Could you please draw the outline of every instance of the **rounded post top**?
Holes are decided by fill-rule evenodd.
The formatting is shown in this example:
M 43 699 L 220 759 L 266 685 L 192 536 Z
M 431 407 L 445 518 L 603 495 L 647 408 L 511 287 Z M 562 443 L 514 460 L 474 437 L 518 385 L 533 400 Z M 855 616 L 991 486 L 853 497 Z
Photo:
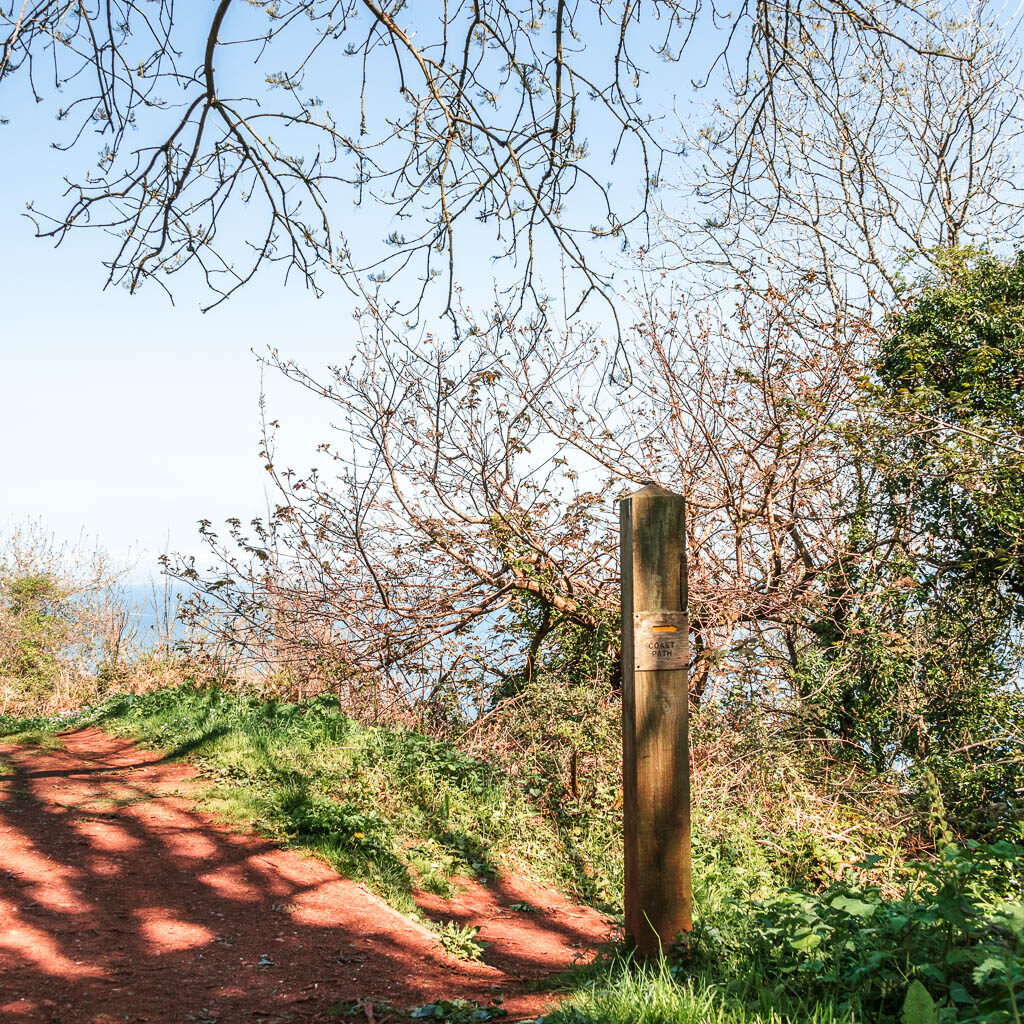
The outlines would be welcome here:
M 622 499 L 627 501 L 639 497 L 682 497 L 682 496 L 664 487 L 653 480 L 643 480 L 641 488 Z

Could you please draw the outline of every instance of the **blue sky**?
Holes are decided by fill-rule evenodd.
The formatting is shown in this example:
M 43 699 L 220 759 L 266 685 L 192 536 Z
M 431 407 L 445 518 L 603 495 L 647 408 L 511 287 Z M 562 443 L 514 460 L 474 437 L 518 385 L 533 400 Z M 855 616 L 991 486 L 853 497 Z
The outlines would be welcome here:
M 6 203 L 0 217 L 0 235 L 6 240 L 0 260 L 5 311 L 0 350 L 0 434 L 4 456 L 0 485 L 0 523 L 36 518 L 62 538 L 74 538 L 83 530 L 120 559 L 133 550 L 143 559 L 142 575 L 165 544 L 186 550 L 193 546 L 196 520 L 258 511 L 262 506 L 263 485 L 261 463 L 257 457 L 259 374 L 251 349 L 277 343 L 309 363 L 325 363 L 350 350 L 351 339 L 339 324 L 347 319 L 333 300 L 314 301 L 301 292 L 253 293 L 203 316 L 187 295 L 174 308 L 154 292 L 134 298 L 119 290 L 103 291 L 99 254 L 88 243 L 55 251 L 32 237 L 29 224 L 17 218 Z M 311 435 L 308 402 L 269 381 L 272 404 L 296 441 Z
M 133 297 L 118 287 L 103 291 L 108 238 L 94 232 L 74 232 L 60 248 L 34 238 L 33 225 L 22 216 L 27 200 L 61 213 L 62 174 L 89 166 L 103 142 L 94 136 L 69 156 L 51 150 L 58 96 L 36 105 L 26 93 L 24 77 L 5 82 L 0 114 L 12 119 L 0 132 L 0 358 L 0 528 L 33 519 L 63 540 L 86 534 L 120 560 L 135 563 L 134 578 L 146 579 L 161 551 L 197 552 L 196 521 L 259 514 L 265 508 L 264 475 L 258 454 L 260 371 L 252 352 L 272 346 L 311 369 L 346 361 L 356 346 L 350 294 L 332 281 L 320 301 L 301 286 L 284 287 L 274 268 L 207 315 L 198 308 L 208 297 L 181 280 L 174 305 L 152 285 Z M 312 461 L 315 444 L 327 436 L 329 410 L 272 374 L 265 379 L 270 415 L 282 423 L 283 462 L 301 471 Z M 694 97 L 690 84 L 717 47 L 703 28 L 680 63 L 660 64 L 652 55 L 646 95 L 661 111 L 687 111 L 710 96 Z M 489 262 L 494 244 L 486 229 L 475 227 L 460 243 L 467 254 L 467 299 L 477 309 L 489 304 L 493 277 L 512 273 Z M 351 64 L 324 50 L 327 104 L 350 115 L 355 108 Z M 385 236 L 392 226 L 372 207 L 361 213 L 335 205 L 331 213 L 353 239 Z M 259 74 L 228 50 L 218 65 L 219 78 L 242 91 L 260 88 Z M 395 99 L 395 84 L 385 74 L 369 95 L 368 117 L 379 124 Z M 637 168 L 624 161 L 614 169 L 617 201 L 634 193 Z M 1009 0 L 1003 12 L 1008 25 L 1018 26 L 1019 0 Z M 592 148 L 609 150 L 613 139 L 591 138 Z M 590 39 L 586 61 L 599 61 L 600 51 Z M 182 5 L 178 14 L 190 18 L 201 8 Z M 588 313 L 600 321 L 608 314 L 589 306 Z M 288 66 L 288 48 L 273 57 Z M 202 33 L 189 33 L 194 46 L 202 41 Z M 549 280 L 559 276 L 548 260 Z
M 75 539 L 83 530 L 117 558 L 139 560 L 135 575 L 144 579 L 159 551 L 194 549 L 197 519 L 254 514 L 263 507 L 263 472 L 258 457 L 260 373 L 251 350 L 276 345 L 295 358 L 314 365 L 342 360 L 353 348 L 348 295 L 338 288 L 318 302 L 302 288 L 283 288 L 271 276 L 215 310 L 202 315 L 199 294 L 181 293 L 175 306 L 152 287 L 133 297 L 120 288 L 104 291 L 103 238 L 87 232 L 72 237 L 60 248 L 34 237 L 33 225 L 21 215 L 29 198 L 54 201 L 60 192 L 60 165 L 45 149 L 45 130 L 19 117 L 0 130 L 4 150 L 20 157 L 4 160 L 0 201 L 0 292 L 3 314 L 0 329 L 0 528 L 34 518 L 62 539 Z M 271 405 L 298 449 L 309 446 L 317 434 L 316 410 L 300 395 L 271 378 L 266 381 Z
M 302 287 L 284 287 L 274 269 L 207 315 L 198 310 L 205 296 L 180 281 L 173 306 L 155 286 L 132 296 L 120 288 L 103 289 L 108 239 L 94 232 L 73 232 L 61 247 L 34 237 L 33 225 L 23 216 L 27 200 L 61 213 L 62 174 L 90 165 L 103 140 L 87 140 L 68 156 L 51 150 L 59 95 L 37 106 L 26 93 L 23 79 L 6 82 L 0 144 L 7 156 L 0 165 L 0 310 L 0 435 L 4 459 L 0 471 L 0 528 L 34 519 L 61 540 L 86 535 L 120 560 L 134 564 L 133 577 L 145 580 L 161 550 L 197 551 L 196 520 L 259 514 L 265 506 L 264 476 L 258 455 L 260 371 L 252 352 L 272 345 L 310 368 L 344 361 L 354 350 L 351 296 L 336 283 L 320 301 Z M 266 381 L 271 416 L 282 422 L 286 461 L 299 469 L 327 428 L 324 410 L 271 374 Z M 487 259 L 474 260 L 471 301 L 478 308 L 489 301 L 493 273 Z M 223 74 L 252 75 L 226 55 Z M 670 65 L 672 79 L 687 80 L 685 69 Z M 335 85 L 344 90 L 347 70 Z M 386 235 L 378 218 L 374 233 Z

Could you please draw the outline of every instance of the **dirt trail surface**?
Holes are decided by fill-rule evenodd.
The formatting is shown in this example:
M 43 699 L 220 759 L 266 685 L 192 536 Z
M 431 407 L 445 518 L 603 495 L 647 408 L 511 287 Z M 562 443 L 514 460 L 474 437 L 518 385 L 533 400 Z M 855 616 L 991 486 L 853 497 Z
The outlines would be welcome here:
M 468 998 L 486 1006 L 501 995 L 510 1021 L 538 1016 L 551 996 L 523 992 L 527 983 L 589 957 L 609 930 L 597 911 L 575 905 L 550 889 L 511 878 L 486 886 L 470 882 L 451 902 L 423 894 L 420 901 L 427 915 L 482 926 L 478 937 L 491 943 L 484 963 L 457 961 L 440 950 L 433 935 L 319 861 L 218 823 L 195 807 L 200 782 L 194 770 L 92 729 L 62 736 L 64 749 L 42 750 L 7 743 L 0 747 L 0 1021 L 111 1024 L 116 1021 L 212 1024 L 407 1020 L 407 1012 L 373 1011 L 372 1000 L 407 1010 L 442 999 Z M 352 999 L 365 1001 L 354 1016 L 328 1011 Z M 528 903 L 536 912 L 514 908 Z

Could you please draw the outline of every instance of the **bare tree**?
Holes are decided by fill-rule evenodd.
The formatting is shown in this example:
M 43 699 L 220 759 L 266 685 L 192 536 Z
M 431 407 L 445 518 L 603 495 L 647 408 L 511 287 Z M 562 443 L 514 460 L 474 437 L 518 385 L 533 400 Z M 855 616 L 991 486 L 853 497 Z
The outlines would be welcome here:
M 396 333 L 385 308 L 367 314 L 361 350 L 353 364 L 316 375 L 275 354 L 276 368 L 334 410 L 340 433 L 322 445 L 319 470 L 298 475 L 279 464 L 270 430 L 265 454 L 278 502 L 270 517 L 209 538 L 218 563 L 211 572 L 186 562 L 174 570 L 197 585 L 201 612 L 220 607 L 224 628 L 258 660 L 301 666 L 316 687 L 332 687 L 353 710 L 417 720 L 444 695 L 459 711 L 487 716 L 511 676 L 525 672 L 568 630 L 590 634 L 614 656 L 618 613 L 615 499 L 652 477 L 686 495 L 689 505 L 694 701 L 718 709 L 738 694 L 788 723 L 819 703 L 835 712 L 828 736 L 854 746 L 856 709 L 833 694 L 858 671 L 874 685 L 880 677 L 862 651 L 840 645 L 806 672 L 806 658 L 821 654 L 821 633 L 859 637 L 856 615 L 873 610 L 878 651 L 903 644 L 909 681 L 892 700 L 892 729 L 911 737 L 931 698 L 915 672 L 932 657 L 933 625 L 907 611 L 914 579 L 895 570 L 927 543 L 911 507 L 894 507 L 877 478 L 885 469 L 870 447 L 892 435 L 876 429 L 863 389 L 878 338 L 879 314 L 902 287 L 892 267 L 901 259 L 928 261 L 932 245 L 1015 226 L 1016 65 L 1009 50 L 982 47 L 983 23 L 910 27 L 902 67 L 890 35 L 841 32 L 825 17 L 788 37 L 774 7 L 760 32 L 787 52 L 767 93 L 745 81 L 737 96 L 759 95 L 764 104 L 724 116 L 721 176 L 710 163 L 708 196 L 726 203 L 726 216 L 680 236 L 679 249 L 696 238 L 686 263 L 736 304 L 703 305 L 642 256 L 636 301 L 616 300 L 626 330 L 602 332 L 564 315 L 564 325 L 511 315 L 499 302 L 492 315 L 477 317 L 452 297 L 453 330 L 413 337 Z M 897 174 L 906 137 L 921 141 L 903 178 Z M 872 756 L 880 766 L 895 747 L 882 735 Z M 965 665 L 962 634 L 950 635 L 948 650 Z M 823 739 L 805 720 L 801 739 Z M 875 688 L 875 708 L 890 698 Z
M 176 569 L 206 593 L 197 614 L 223 605 L 221 620 L 258 660 L 295 663 L 303 643 L 318 663 L 319 684 L 346 691 L 352 705 L 412 709 L 442 682 L 449 688 L 503 679 L 509 663 L 494 652 L 493 629 L 521 596 L 530 595 L 585 627 L 614 610 L 614 539 L 607 516 L 593 513 L 605 500 L 589 488 L 572 485 L 568 443 L 549 444 L 543 419 L 530 410 L 536 395 L 518 386 L 515 350 L 502 353 L 490 343 L 491 333 L 478 330 L 451 344 L 428 338 L 418 345 L 403 347 L 379 320 L 369 324 L 360 360 L 319 382 L 292 363 L 274 360 L 286 375 L 335 407 L 346 425 L 342 438 L 322 444 L 323 470 L 300 477 L 278 465 L 270 432 L 267 438 L 267 467 L 276 485 L 277 505 L 267 522 L 231 523 L 226 545 L 206 529 L 220 562 L 213 576 L 182 564 Z M 583 367 L 575 336 L 568 339 L 543 390 Z M 491 692 L 487 687 L 464 697 L 484 710 Z M 320 671 L 328 662 L 345 666 L 330 680 Z M 526 333 L 539 345 L 548 336 L 535 324 Z M 507 322 L 496 331 L 504 346 L 513 328 Z
M 108 282 L 130 287 L 198 268 L 216 303 L 250 280 L 264 262 L 279 262 L 318 292 L 326 275 L 341 275 L 354 290 L 400 274 L 414 282 L 400 310 L 408 315 L 433 277 L 446 282 L 441 308 L 451 310 L 455 281 L 481 250 L 514 264 L 512 298 L 530 294 L 539 264 L 564 262 L 580 279 L 578 298 L 609 293 L 610 274 L 593 246 L 596 238 L 643 248 L 651 193 L 663 176 L 664 147 L 656 128 L 664 77 L 651 77 L 649 62 L 693 60 L 691 77 L 741 65 L 742 109 L 728 112 L 747 179 L 764 155 L 749 155 L 741 139 L 774 139 L 789 91 L 801 92 L 817 117 L 829 117 L 835 103 L 818 80 L 833 59 L 866 50 L 892 66 L 905 55 L 927 54 L 937 65 L 971 63 L 972 52 L 929 42 L 942 20 L 924 0 L 745 0 L 727 11 L 688 0 L 577 0 L 460 0 L 442 5 L 395 0 L 220 0 L 199 10 L 166 0 L 8 0 L 0 4 L 0 81 L 24 78 L 33 99 L 59 93 L 60 150 L 102 145 L 97 168 L 69 174 L 65 212 L 33 211 L 41 234 L 61 240 L 73 227 L 94 226 L 112 235 Z M 368 243 L 349 212 L 353 199 L 388 215 L 369 220 L 370 231 L 384 235 L 384 249 Z
M 932 253 L 944 247 L 1017 241 L 1024 221 L 1024 179 L 1020 156 L 1024 124 L 1024 80 L 1017 20 L 986 3 L 968 3 L 952 10 L 943 22 L 913 25 L 905 48 L 895 49 L 884 36 L 868 33 L 788 32 L 789 44 L 781 60 L 774 59 L 768 40 L 786 28 L 779 12 L 773 12 L 758 43 L 759 60 L 727 76 L 725 96 L 713 104 L 706 119 L 681 122 L 682 141 L 692 154 L 677 190 L 668 190 L 662 225 L 671 263 L 685 267 L 710 290 L 722 292 L 738 281 L 760 294 L 801 285 L 807 331 L 836 318 L 879 321 L 909 280 L 933 267 Z
M 638 312 L 630 382 L 623 388 L 601 387 L 601 373 L 617 347 L 583 326 L 560 333 L 538 322 L 521 328 L 506 320 L 477 325 L 467 317 L 457 341 L 429 338 L 404 348 L 379 321 L 370 325 L 358 361 L 320 380 L 285 360 L 276 363 L 287 376 L 336 407 L 343 435 L 320 446 L 327 463 L 302 477 L 280 468 L 269 443 L 266 457 L 279 502 L 269 521 L 233 525 L 226 544 L 210 535 L 220 562 L 208 573 L 187 563 L 177 566 L 242 636 L 286 635 L 276 616 L 282 593 L 308 635 L 327 625 L 334 639 L 310 649 L 342 651 L 349 676 L 388 681 L 390 705 L 414 709 L 461 658 L 458 678 L 481 689 L 471 699 L 484 712 L 497 686 L 563 624 L 606 636 L 617 650 L 618 580 L 615 500 L 649 477 L 682 491 L 689 500 L 693 619 L 697 636 L 694 695 L 712 694 L 734 657 L 784 667 L 794 659 L 794 633 L 810 605 L 832 592 L 843 573 L 849 495 L 858 483 L 840 435 L 857 416 L 857 341 L 842 333 L 807 344 L 792 329 L 784 299 L 737 331 L 680 311 L 678 296 L 671 294 Z M 525 603 L 540 610 L 533 627 L 510 638 L 507 622 Z

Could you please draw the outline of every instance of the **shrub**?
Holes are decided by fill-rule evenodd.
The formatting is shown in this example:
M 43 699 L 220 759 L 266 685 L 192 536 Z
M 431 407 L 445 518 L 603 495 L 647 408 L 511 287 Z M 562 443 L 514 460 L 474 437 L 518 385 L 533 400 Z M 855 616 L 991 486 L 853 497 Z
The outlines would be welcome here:
M 879 887 L 840 882 L 816 894 L 792 889 L 762 903 L 755 911 L 751 923 L 751 949 L 766 975 L 778 977 L 793 996 L 827 1001 L 870 1020 L 896 1020 L 907 1007 L 914 1024 L 944 1021 L 977 1024 L 1017 1024 L 1024 1009 L 1024 844 L 1004 840 L 990 843 L 945 844 L 933 859 L 909 864 L 910 881 L 901 897 L 887 900 Z

